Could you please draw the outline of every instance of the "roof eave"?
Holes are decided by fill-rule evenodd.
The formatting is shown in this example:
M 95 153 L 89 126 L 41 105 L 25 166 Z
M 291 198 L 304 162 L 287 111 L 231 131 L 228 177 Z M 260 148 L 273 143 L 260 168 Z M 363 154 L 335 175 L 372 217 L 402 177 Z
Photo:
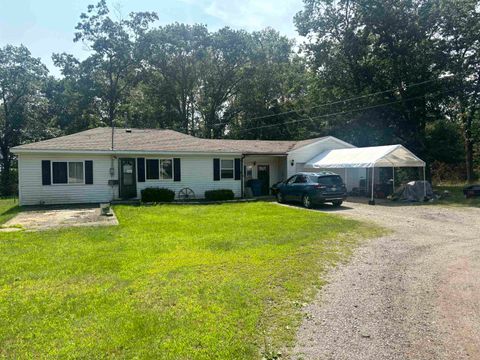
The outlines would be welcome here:
M 242 155 L 242 152 L 210 151 L 150 151 L 128 150 L 77 150 L 55 149 L 12 149 L 12 153 L 17 154 L 34 154 L 38 153 L 45 154 L 51 153 L 74 154 L 82 154 L 105 155 L 173 155 L 177 154 L 188 155 Z

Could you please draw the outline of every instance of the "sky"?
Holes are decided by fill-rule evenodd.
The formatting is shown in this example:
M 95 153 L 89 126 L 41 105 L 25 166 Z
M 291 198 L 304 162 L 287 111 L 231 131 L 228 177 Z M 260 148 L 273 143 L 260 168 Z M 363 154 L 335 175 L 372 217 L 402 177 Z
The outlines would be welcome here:
M 106 0 L 110 7 L 118 9 L 124 17 L 133 11 L 155 11 L 159 17 L 158 26 L 174 22 L 179 22 L 191 24 L 198 23 L 206 24 L 211 32 L 225 26 L 237 29 L 244 29 L 250 31 L 271 27 L 291 38 L 298 38 L 292 17 L 303 8 L 302 0 Z M 18 45 L 22 44 L 28 47 L 34 57 L 40 57 L 53 75 L 59 75 L 59 71 L 54 66 L 51 59 L 52 53 L 70 53 L 81 59 L 85 58 L 88 54 L 84 46 L 80 43 L 73 43 L 75 27 L 79 20 L 80 14 L 86 11 L 88 4 L 96 4 L 98 0 L 0 0 L 0 48 L 7 44 Z

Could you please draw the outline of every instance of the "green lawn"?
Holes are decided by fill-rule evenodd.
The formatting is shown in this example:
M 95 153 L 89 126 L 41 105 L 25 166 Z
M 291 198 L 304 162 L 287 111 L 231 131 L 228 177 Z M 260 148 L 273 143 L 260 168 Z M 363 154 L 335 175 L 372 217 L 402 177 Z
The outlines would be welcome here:
M 146 207 L 116 206 L 115 210 L 121 225 L 117 227 L 79 228 L 40 232 L 0 233 L 0 357 L 13 358 L 135 358 L 176 359 L 255 359 L 268 352 L 275 352 L 292 343 L 302 314 L 302 303 L 311 299 L 316 289 L 324 283 L 321 276 L 325 269 L 345 259 L 360 239 L 380 234 L 380 229 L 332 215 L 279 206 L 271 203 L 244 203 L 238 204 L 180 206 L 170 205 Z
M 466 185 L 451 185 L 449 186 L 435 186 L 434 190 L 442 193 L 442 192 L 446 190 L 450 193 L 449 196 L 443 198 L 439 200 L 434 202 L 434 204 L 442 205 L 457 206 L 467 206 L 480 207 L 480 197 L 468 199 L 464 198 L 463 189 Z

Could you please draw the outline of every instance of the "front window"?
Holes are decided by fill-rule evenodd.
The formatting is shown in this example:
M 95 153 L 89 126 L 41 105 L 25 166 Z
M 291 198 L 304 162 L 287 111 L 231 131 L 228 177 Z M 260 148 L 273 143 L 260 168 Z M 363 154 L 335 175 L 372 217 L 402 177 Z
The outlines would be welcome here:
M 146 159 L 146 180 L 157 180 L 159 179 L 164 180 L 169 180 L 173 178 L 173 159 Z
M 83 162 L 69 162 L 69 168 L 68 183 L 75 184 L 80 184 L 84 182 Z
M 84 162 L 52 162 L 52 184 L 84 184 Z
M 159 179 L 159 160 L 157 159 L 147 159 L 146 162 L 146 179 L 149 180 L 154 180 Z
M 221 178 L 224 179 L 233 179 L 234 177 L 234 160 L 221 160 Z
M 172 159 L 162 159 L 164 160 L 160 160 L 160 178 L 163 179 L 172 179 L 173 175 L 173 163 Z

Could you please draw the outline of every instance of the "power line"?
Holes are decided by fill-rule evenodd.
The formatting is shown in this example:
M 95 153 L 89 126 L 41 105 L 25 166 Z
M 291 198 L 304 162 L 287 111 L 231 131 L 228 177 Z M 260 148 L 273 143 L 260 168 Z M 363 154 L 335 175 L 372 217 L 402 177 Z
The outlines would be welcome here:
M 401 99 L 385 103 L 374 105 L 366 107 L 354 109 L 332 113 L 325 114 L 317 116 L 300 119 L 285 122 L 278 124 L 272 124 L 255 127 L 241 130 L 235 131 L 235 133 L 240 133 L 259 129 L 285 125 L 307 121 L 315 120 L 328 117 L 346 114 L 354 112 L 373 109 L 407 101 L 410 101 L 422 98 L 430 94 L 426 93 L 415 97 Z M 438 95 L 451 92 L 457 89 L 452 89 L 448 91 L 441 91 L 436 93 L 433 93 L 435 96 Z
M 310 110 L 327 106 L 332 105 L 348 102 L 382 94 L 398 90 L 398 88 L 393 88 L 391 89 L 385 90 L 354 97 L 321 104 L 309 107 L 291 110 L 284 112 L 273 114 L 256 117 L 245 119 L 245 121 L 250 121 L 263 119 L 288 114 L 294 113 L 298 113 L 299 111 L 303 111 Z M 438 81 L 456 76 L 452 75 L 450 76 L 446 76 L 442 78 L 431 79 L 416 83 L 405 85 L 408 88 L 422 85 L 433 82 Z M 216 125 L 224 125 L 220 123 Z

